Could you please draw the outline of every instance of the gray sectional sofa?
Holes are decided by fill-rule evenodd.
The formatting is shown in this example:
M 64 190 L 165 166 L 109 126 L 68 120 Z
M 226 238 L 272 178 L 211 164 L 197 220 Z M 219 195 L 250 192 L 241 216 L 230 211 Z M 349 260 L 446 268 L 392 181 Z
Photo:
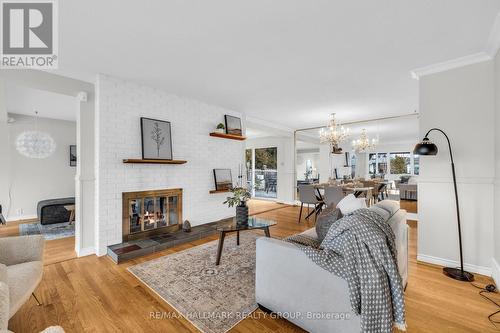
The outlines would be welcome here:
M 345 280 L 330 273 L 317 265 L 301 250 L 296 245 L 281 240 L 270 238 L 258 238 L 256 248 L 256 300 L 259 305 L 281 315 L 288 320 L 308 331 L 317 333 L 350 332 L 360 332 L 360 318 L 352 312 L 350 303 L 348 286 Z M 408 227 L 406 223 L 406 211 L 399 209 L 399 202 L 386 200 L 375 205 L 371 208 L 386 216 L 395 234 L 396 238 L 398 268 L 403 282 L 403 286 L 406 286 L 408 275 Z M 302 233 L 311 237 L 317 237 L 315 227 Z

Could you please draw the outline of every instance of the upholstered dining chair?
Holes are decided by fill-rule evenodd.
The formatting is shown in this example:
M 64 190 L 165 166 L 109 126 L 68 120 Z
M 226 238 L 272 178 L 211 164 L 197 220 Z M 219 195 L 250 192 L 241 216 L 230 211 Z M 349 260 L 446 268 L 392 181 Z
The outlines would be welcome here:
M 325 188 L 324 197 L 324 203 L 328 206 L 332 205 L 336 206 L 344 197 L 344 191 L 342 187 L 338 186 L 329 186 Z
M 301 205 L 299 216 L 298 223 L 300 223 L 303 209 L 303 204 L 307 204 L 308 214 L 306 218 L 307 219 L 314 213 L 316 218 L 320 211 L 324 203 L 316 194 L 316 190 L 314 185 L 302 185 L 298 187 L 299 193 L 299 198 Z M 310 213 L 309 208 L 310 204 L 314 206 L 314 211 Z

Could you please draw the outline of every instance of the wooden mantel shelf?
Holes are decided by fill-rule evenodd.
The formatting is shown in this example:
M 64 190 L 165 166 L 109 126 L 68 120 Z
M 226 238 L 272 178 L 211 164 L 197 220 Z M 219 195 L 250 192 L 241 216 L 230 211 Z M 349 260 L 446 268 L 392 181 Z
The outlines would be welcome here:
M 212 194 L 222 193 L 231 192 L 231 190 L 229 189 L 225 189 L 221 190 L 210 190 L 209 193 Z
M 239 135 L 232 134 L 228 134 L 222 133 L 213 132 L 209 134 L 211 135 L 209 136 L 223 138 L 227 139 L 238 140 L 243 141 L 241 140 L 246 140 L 246 137 Z
M 159 159 L 161 160 L 151 159 L 123 159 L 123 163 L 128 163 L 128 164 L 132 163 L 139 164 L 184 164 L 188 162 L 184 160 L 165 160 Z

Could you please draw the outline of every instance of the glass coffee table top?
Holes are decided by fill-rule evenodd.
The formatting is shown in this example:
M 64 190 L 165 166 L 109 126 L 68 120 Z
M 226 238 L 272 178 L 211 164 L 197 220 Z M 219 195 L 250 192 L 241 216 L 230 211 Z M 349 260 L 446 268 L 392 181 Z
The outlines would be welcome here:
M 235 231 L 244 230 L 261 229 L 276 225 L 277 223 L 276 221 L 262 218 L 254 216 L 249 216 L 247 225 L 240 225 L 236 223 L 236 219 L 234 217 L 232 222 L 217 227 L 217 231 Z

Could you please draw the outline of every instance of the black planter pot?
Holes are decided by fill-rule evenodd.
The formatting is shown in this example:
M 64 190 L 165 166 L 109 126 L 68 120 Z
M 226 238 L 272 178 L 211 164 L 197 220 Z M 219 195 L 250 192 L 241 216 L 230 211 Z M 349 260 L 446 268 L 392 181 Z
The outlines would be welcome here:
M 236 223 L 239 225 L 247 225 L 248 223 L 248 206 L 246 206 L 246 203 L 243 203 L 243 205 L 240 205 L 236 206 Z

